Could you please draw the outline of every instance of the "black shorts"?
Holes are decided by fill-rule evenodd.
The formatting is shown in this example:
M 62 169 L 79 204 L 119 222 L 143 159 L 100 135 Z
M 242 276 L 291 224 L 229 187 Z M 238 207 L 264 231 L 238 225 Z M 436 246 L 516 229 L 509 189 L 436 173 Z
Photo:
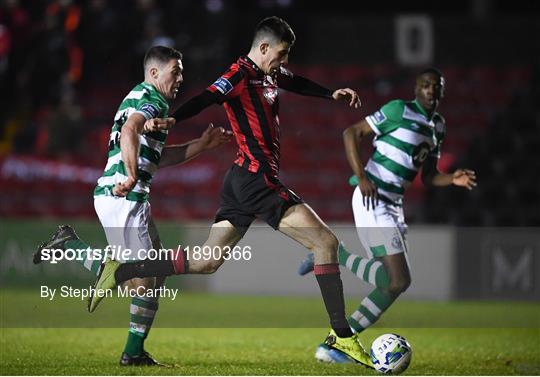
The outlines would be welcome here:
M 256 217 L 262 219 L 269 224 L 272 228 L 277 229 L 283 215 L 287 209 L 294 205 L 303 203 L 302 199 L 282 184 L 278 179 L 261 172 L 253 173 L 235 164 L 226 173 L 221 193 L 221 204 L 215 218 L 216 223 L 226 219 L 233 224 L 238 231 L 244 234 Z

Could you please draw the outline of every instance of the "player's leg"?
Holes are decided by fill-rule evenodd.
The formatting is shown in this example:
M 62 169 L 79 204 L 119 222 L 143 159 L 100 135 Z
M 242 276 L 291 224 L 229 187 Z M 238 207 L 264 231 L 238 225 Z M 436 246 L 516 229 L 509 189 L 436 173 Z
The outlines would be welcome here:
M 357 186 L 354 192 L 352 200 L 352 204 L 356 227 L 359 237 L 364 248 L 368 254 L 368 258 L 349 252 L 342 243 L 338 247 L 338 261 L 340 265 L 348 269 L 360 279 L 379 288 L 387 288 L 390 281 L 388 273 L 381 262 L 373 258 L 370 246 L 366 241 L 367 237 L 366 233 L 372 228 L 377 227 L 377 221 L 373 210 L 368 211 L 364 206 L 362 202 L 361 192 Z M 309 255 L 300 265 L 299 270 L 299 275 L 305 275 L 313 270 L 313 258 Z
M 357 232 L 361 243 L 367 254 L 367 258 L 350 252 L 341 244 L 338 253 L 338 257 L 340 265 L 348 269 L 360 279 L 379 288 L 385 289 L 389 286 L 390 280 L 387 270 L 381 261 L 377 260 L 374 256 L 383 256 L 380 252 L 382 242 L 374 241 L 370 243 L 374 236 L 373 232 L 377 232 L 380 227 L 394 228 L 395 224 L 393 220 L 385 223 L 380 223 L 384 219 L 385 205 L 386 204 L 379 202 L 375 209 L 368 210 L 363 203 L 362 196 L 360 189 L 356 187 L 352 199 L 352 205 L 354 218 Z M 383 218 L 379 212 L 383 212 Z
M 352 333 L 345 316 L 345 308 L 342 283 L 337 260 L 338 241 L 334 234 L 312 209 L 303 202 L 289 207 L 284 213 L 279 223 L 278 230 L 300 243 L 314 253 L 314 259 L 315 263 L 314 270 L 331 324 L 332 330 L 325 343 L 329 346 L 343 352 L 364 365 L 372 367 L 369 355 L 364 351 L 355 334 Z
M 399 254 L 387 255 L 380 258 L 390 277 L 390 285 L 386 288 L 375 288 L 367 297 L 363 299 L 360 305 L 348 319 L 351 326 L 357 332 L 361 332 L 375 323 L 397 298 L 403 292 L 407 289 L 410 284 L 410 273 L 404 252 Z
M 155 365 L 159 363 L 152 358 L 144 349 L 144 343 L 148 336 L 159 307 L 159 297 L 150 297 L 144 294 L 145 290 L 141 290 L 139 295 L 132 297 L 130 308 L 130 324 L 125 347 L 120 359 L 120 364 L 125 366 L 134 365 Z M 146 278 L 134 278 L 125 282 L 124 285 L 131 289 L 137 289 L 141 287 L 152 289 L 158 288 L 164 284 L 165 277 L 159 278 L 150 277 Z M 151 216 L 148 223 L 148 233 L 150 237 L 152 246 L 156 250 L 160 250 L 162 246 L 156 226 Z
M 129 309 L 130 315 L 130 321 L 127 339 L 124 349 L 120 358 L 120 365 L 124 366 L 135 365 L 154 365 L 158 364 L 145 350 L 144 345 L 152 325 L 159 306 L 157 297 L 149 297 L 143 294 L 147 290 L 141 290 L 140 287 L 151 289 L 157 288 L 161 282 L 157 282 L 156 278 L 146 278 L 142 279 L 134 278 L 124 283 L 123 286 L 135 290 L 141 294 L 132 297 Z
M 226 246 L 231 249 L 242 239 L 243 235 L 229 220 L 222 220 L 213 224 L 210 230 L 208 238 L 202 248 L 208 247 L 213 250 L 216 247 L 220 249 L 220 259 L 213 259 L 213 255 L 208 259 L 200 259 L 196 260 L 193 258 L 189 258 L 189 273 L 198 274 L 210 274 L 215 272 L 224 262 Z
M 368 255 L 368 259 L 352 254 L 347 257 L 346 266 L 359 278 L 374 284 L 376 288 L 363 300 L 358 308 L 349 318 L 350 325 L 359 333 L 376 322 L 395 300 L 410 284 L 410 275 L 407 257 L 407 247 L 404 221 L 401 207 L 394 206 L 381 201 L 373 208 L 369 210 L 363 205 L 361 191 L 356 187 L 352 203 L 355 222 L 359 238 Z
M 96 288 L 105 289 L 113 287 L 127 280 L 137 277 L 160 277 L 184 274 L 207 274 L 214 273 L 221 265 L 225 261 L 223 252 L 220 259 L 195 259 L 189 256 L 185 250 L 176 251 L 172 250 L 168 257 L 146 261 L 140 261 L 127 264 L 122 264 L 107 262 L 104 268 L 104 273 L 107 272 L 108 276 L 99 278 Z M 234 247 L 243 235 L 228 220 L 223 220 L 213 225 L 210 231 L 209 237 L 203 246 L 226 248 L 224 246 Z

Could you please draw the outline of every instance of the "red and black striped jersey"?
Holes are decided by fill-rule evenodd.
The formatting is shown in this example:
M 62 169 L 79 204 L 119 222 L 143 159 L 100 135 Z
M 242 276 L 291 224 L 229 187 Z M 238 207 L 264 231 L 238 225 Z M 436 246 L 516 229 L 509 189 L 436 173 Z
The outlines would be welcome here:
M 280 125 L 278 113 L 279 106 L 278 89 L 277 81 L 280 75 L 269 76 L 265 74 L 247 57 L 241 57 L 220 77 L 206 89 L 221 97 L 221 101 L 225 109 L 238 146 L 236 164 L 253 172 L 263 171 L 277 177 L 279 170 L 280 146 Z

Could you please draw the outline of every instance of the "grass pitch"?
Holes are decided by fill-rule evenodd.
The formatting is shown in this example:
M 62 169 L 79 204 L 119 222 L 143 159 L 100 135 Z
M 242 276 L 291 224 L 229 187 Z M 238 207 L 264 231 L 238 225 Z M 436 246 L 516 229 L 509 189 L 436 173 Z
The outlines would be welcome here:
M 185 295 L 175 302 L 163 301 L 151 333 L 145 346 L 159 361 L 170 364 L 172 368 L 144 367 L 119 367 L 117 363 L 126 340 L 128 319 L 127 300 L 109 299 L 99 310 L 99 315 L 111 318 L 112 328 L 65 328 L 62 317 L 78 315 L 81 319 L 80 326 L 93 326 L 93 316 L 85 312 L 84 303 L 56 302 L 51 308 L 36 304 L 34 291 L 1 289 L 0 304 L 2 324 L 0 336 L 0 374 L 5 375 L 357 375 L 378 375 L 358 365 L 329 365 L 316 362 L 313 357 L 316 346 L 324 339 L 327 329 L 322 326 L 306 328 L 294 327 L 295 321 L 304 317 L 304 323 L 318 323 L 310 317 L 326 318 L 319 298 L 234 297 L 203 295 Z M 413 348 L 413 361 L 405 374 L 414 375 L 540 375 L 540 308 L 538 304 L 516 303 L 419 303 L 398 301 L 381 320 L 381 327 L 375 327 L 364 332 L 361 337 L 367 347 L 378 336 L 387 332 L 395 332 L 407 337 Z M 390 328 L 391 323 L 407 324 L 406 318 L 415 319 L 420 315 L 432 319 L 442 313 L 460 313 L 474 325 L 485 323 L 490 326 L 489 318 L 506 316 L 507 311 L 515 313 L 518 321 L 508 317 L 507 328 L 449 327 L 442 328 L 412 327 Z M 283 324 L 282 328 L 225 327 L 237 322 L 209 322 L 212 317 L 234 316 L 236 312 L 243 315 L 243 321 L 255 317 L 256 323 Z M 59 328 L 41 328 L 38 321 L 42 313 L 54 308 Z M 30 327 L 28 322 L 20 321 L 20 328 L 14 328 L 14 315 L 25 316 L 32 307 L 37 327 Z M 223 324 L 221 328 L 186 328 L 198 319 L 199 326 L 212 323 Z M 280 313 L 288 313 L 289 323 L 282 317 L 278 323 L 271 319 Z M 358 304 L 351 300 L 348 304 L 349 311 Z M 451 323 L 440 317 L 443 324 Z M 32 303 L 26 310 L 24 303 Z

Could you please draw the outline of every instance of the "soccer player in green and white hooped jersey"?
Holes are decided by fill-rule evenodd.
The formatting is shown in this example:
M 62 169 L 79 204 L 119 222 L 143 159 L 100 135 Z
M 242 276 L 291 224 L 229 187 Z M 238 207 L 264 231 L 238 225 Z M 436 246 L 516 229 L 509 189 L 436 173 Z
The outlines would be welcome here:
M 133 88 L 122 102 L 115 116 L 109 142 L 108 160 L 103 174 L 94 191 L 94 203 L 96 212 L 105 231 L 109 245 L 133 253 L 114 255 L 121 263 L 147 258 L 148 249 L 157 250 L 161 248 L 158 232 L 152 219 L 148 197 L 153 176 L 157 169 L 188 161 L 206 150 L 214 148 L 230 140 L 232 133 L 210 125 L 200 138 L 181 145 L 165 145 L 168 130 L 176 120 L 167 117 L 170 103 L 174 101 L 183 78 L 182 54 L 174 49 L 156 45 L 147 51 L 144 61 L 145 81 Z M 120 365 L 157 365 L 156 361 L 144 350 L 144 343 L 158 308 L 158 298 L 143 296 L 132 298 L 130 309 L 131 319 L 127 342 L 120 360 Z M 92 257 L 91 247 L 79 239 L 71 227 L 65 225 L 60 227 L 50 240 L 39 246 L 34 256 L 34 263 L 41 263 L 44 250 L 64 249 L 87 250 L 82 260 L 77 261 L 96 275 L 102 261 Z M 163 284 L 165 278 L 132 279 L 125 283 L 131 288 L 141 287 L 156 288 Z
M 342 244 L 338 252 L 339 263 L 361 279 L 375 286 L 372 292 L 363 300 L 358 308 L 348 319 L 351 328 L 358 333 L 372 325 L 410 284 L 410 272 L 407 254 L 406 227 L 403 211 L 403 196 L 421 168 L 423 184 L 433 186 L 443 186 L 454 185 L 472 189 L 476 186 L 475 172 L 467 169 L 458 169 L 452 174 L 441 173 L 436 167 L 441 151 L 441 145 L 445 135 L 445 120 L 436 110 L 444 94 L 445 79 L 438 70 L 431 68 L 423 71 L 416 78 L 415 101 L 392 100 L 378 111 L 346 129 L 343 134 L 347 157 L 354 174 L 349 181 L 355 188 L 352 201 L 355 223 L 360 240 L 367 253 L 367 258 L 349 253 Z M 375 133 L 373 144 L 375 149 L 365 168 L 360 158 L 359 141 Z M 344 362 L 348 360 L 337 352 L 322 344 L 317 349 L 316 358 L 322 361 Z M 300 267 L 299 274 L 305 274 L 312 269 L 312 258 L 307 258 Z

